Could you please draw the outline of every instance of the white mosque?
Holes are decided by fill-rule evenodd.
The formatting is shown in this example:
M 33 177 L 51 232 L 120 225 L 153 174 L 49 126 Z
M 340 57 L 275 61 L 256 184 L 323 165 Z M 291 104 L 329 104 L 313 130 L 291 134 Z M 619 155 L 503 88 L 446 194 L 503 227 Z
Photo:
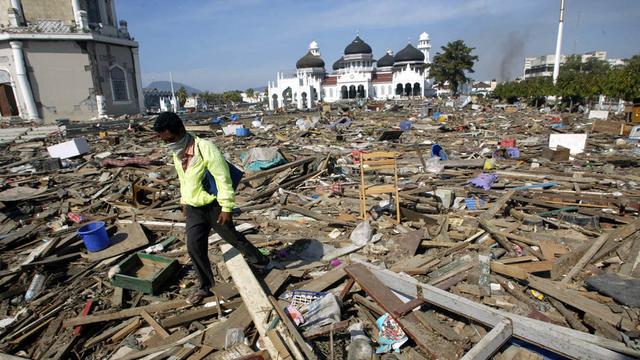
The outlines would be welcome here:
M 319 101 L 329 103 L 346 99 L 372 99 L 376 100 L 397 99 L 412 97 L 423 97 L 431 87 L 427 64 L 431 63 L 429 52 L 431 47 L 429 35 L 424 31 L 420 36 L 417 48 L 410 43 L 394 55 L 390 49 L 378 60 L 374 60 L 371 47 L 358 36 L 345 48 L 344 55 L 333 64 L 331 74 L 326 71 L 324 62 L 320 56 L 320 50 L 316 40 L 310 43 L 308 52 L 296 62 L 296 72 L 278 72 L 276 82 L 268 82 L 269 106 L 272 111 L 295 102 L 297 109 L 314 108 Z

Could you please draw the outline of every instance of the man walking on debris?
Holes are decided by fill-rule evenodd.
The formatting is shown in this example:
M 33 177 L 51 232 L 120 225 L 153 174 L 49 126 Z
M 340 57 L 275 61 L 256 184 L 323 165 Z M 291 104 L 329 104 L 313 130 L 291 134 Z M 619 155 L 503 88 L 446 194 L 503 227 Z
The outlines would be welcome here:
M 232 219 L 232 213 L 235 203 L 235 196 L 228 165 L 220 150 L 212 142 L 197 137 L 187 132 L 181 119 L 174 112 L 165 112 L 160 114 L 156 120 L 153 128 L 161 139 L 169 146 L 172 154 L 175 168 L 179 178 L 181 198 L 186 217 L 186 233 L 188 253 L 196 270 L 200 285 L 198 290 L 189 296 L 187 302 L 197 304 L 209 295 L 214 282 L 214 278 L 208 256 L 208 238 L 211 227 L 226 241 L 237 249 L 254 268 L 267 269 L 270 265 L 269 258 L 264 255 L 241 234 L 236 231 Z M 204 189 L 202 182 L 206 169 L 213 177 L 218 190 L 217 195 L 211 194 Z

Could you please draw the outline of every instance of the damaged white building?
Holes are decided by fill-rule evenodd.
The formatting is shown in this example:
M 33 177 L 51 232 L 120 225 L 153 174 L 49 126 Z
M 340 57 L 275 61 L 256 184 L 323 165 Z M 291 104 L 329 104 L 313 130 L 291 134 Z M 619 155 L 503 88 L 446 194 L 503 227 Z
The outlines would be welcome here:
M 52 122 L 59 119 L 84 120 L 107 115 L 115 116 L 141 112 L 144 108 L 138 48 L 138 44 L 129 34 L 126 21 L 117 19 L 114 0 L 0 0 L 0 111 L 3 117 L 18 116 L 25 119 Z

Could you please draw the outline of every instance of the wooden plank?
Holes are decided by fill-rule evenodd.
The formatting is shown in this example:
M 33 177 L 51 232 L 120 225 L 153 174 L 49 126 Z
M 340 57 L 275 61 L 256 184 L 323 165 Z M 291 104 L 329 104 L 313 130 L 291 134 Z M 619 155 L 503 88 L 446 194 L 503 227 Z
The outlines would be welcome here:
M 167 338 L 170 334 L 150 315 L 147 311 L 142 310 L 140 313 L 143 319 L 155 330 L 157 334 L 163 338 Z
M 149 313 L 161 312 L 163 311 L 185 307 L 189 307 L 192 305 L 183 300 L 172 300 L 164 302 L 123 310 L 113 313 L 101 314 L 97 314 L 81 317 L 70 318 L 64 321 L 64 326 L 69 327 L 86 324 L 89 324 L 114 320 L 127 318 L 137 316 L 139 316 L 141 311 L 145 311 Z
M 350 226 L 354 224 L 352 223 L 343 221 L 320 213 L 291 204 L 282 207 L 282 209 L 301 214 L 303 215 L 317 220 L 326 222 L 330 224 L 344 226 Z
M 500 349 L 505 342 L 512 336 L 513 331 L 512 326 L 510 321 L 505 319 L 501 321 L 488 333 L 470 350 L 460 359 L 463 360 L 487 360 L 496 352 Z
M 605 235 L 601 235 L 589 248 L 582 256 L 578 261 L 570 270 L 560 281 L 561 283 L 565 284 L 570 282 L 575 275 L 582 270 L 582 269 L 592 258 L 600 249 L 609 238 Z
M 480 294 L 483 296 L 491 296 L 491 290 L 490 283 L 491 285 L 490 276 L 491 271 L 490 266 L 490 257 L 486 255 L 478 255 L 479 265 L 479 269 L 478 286 L 480 290 Z
M 513 196 L 517 190 L 510 189 L 505 193 L 495 202 L 486 210 L 479 216 L 484 219 L 490 219 L 494 217 L 500 210 Z
M 531 262 L 516 263 L 511 265 L 506 265 L 508 266 L 515 267 L 520 269 L 528 273 L 532 273 L 550 271 L 553 266 L 553 262 L 549 261 L 533 261 Z
M 167 328 L 171 328 L 179 326 L 184 325 L 193 321 L 214 316 L 218 314 L 218 306 L 213 306 L 211 307 L 203 307 L 195 309 L 191 309 L 186 311 L 181 314 L 169 317 L 161 321 L 162 327 Z
M 301 289 L 318 292 L 323 291 L 342 279 L 347 276 L 346 272 L 344 271 L 346 264 L 342 264 L 337 267 L 325 273 L 319 277 L 299 287 Z
M 96 344 L 97 344 L 109 338 L 124 328 L 128 326 L 132 323 L 137 321 L 137 318 L 133 318 L 121 323 L 100 333 L 86 341 L 83 345 L 84 349 L 89 348 Z
M 272 330 L 267 331 L 267 336 L 270 340 L 280 356 L 282 360 L 292 360 L 294 359 L 290 353 L 289 350 L 280 335 L 275 329 L 270 329 Z
M 235 248 L 228 244 L 224 243 L 220 247 L 223 253 L 225 263 L 242 298 L 245 303 L 252 304 L 247 309 L 252 319 L 256 329 L 263 339 L 265 347 L 273 359 L 277 360 L 281 358 L 277 350 L 267 336 L 267 327 L 269 320 L 269 315 L 274 309 L 266 294 L 252 272 L 245 260 Z M 291 350 L 294 357 L 301 360 L 304 358 L 295 347 L 295 342 L 285 331 L 284 326 L 281 322 L 277 327 L 285 342 Z
M 461 341 L 464 339 L 457 333 L 449 326 L 443 323 L 435 316 L 433 311 L 422 312 L 422 311 L 415 312 L 417 317 L 424 326 L 438 333 L 448 340 L 453 341 Z
M 244 331 L 251 325 L 252 320 L 247 309 L 246 304 L 242 303 L 236 310 L 232 312 L 228 319 L 224 321 L 216 323 L 211 329 L 205 332 L 203 343 L 219 350 L 224 349 L 225 343 L 225 335 L 227 330 L 233 328 L 239 328 Z M 274 295 L 278 290 L 288 279 L 288 271 L 272 270 L 265 279 L 264 279 L 269 290 Z
M 512 265 L 505 265 L 501 263 L 496 261 L 492 261 L 490 265 L 492 271 L 499 274 L 509 277 L 521 280 L 525 280 L 528 278 L 529 274 L 525 271 Z
M 552 297 L 548 296 L 547 299 L 565 319 L 567 322 L 573 329 L 589 333 L 589 329 L 585 326 L 582 323 L 578 318 L 575 313 L 565 307 L 563 303 L 559 301 Z
M 595 257 L 599 251 L 605 244 L 616 243 L 620 243 L 621 241 L 637 232 L 640 228 L 640 218 L 634 221 L 598 238 L 578 262 L 561 281 L 561 282 L 566 284 L 588 263 Z
M 109 343 L 114 343 L 118 342 L 123 339 L 127 336 L 132 332 L 139 328 L 142 324 L 142 320 L 138 317 L 136 317 L 134 321 L 128 325 L 117 332 L 109 338 Z
M 479 225 L 486 231 L 490 233 L 493 239 L 494 239 L 509 253 L 513 253 L 513 246 L 505 236 L 499 233 L 499 230 L 486 219 L 478 218 Z
M 623 338 L 620 332 L 611 325 L 604 320 L 590 313 L 586 313 L 584 317 L 585 323 L 595 330 L 597 334 L 601 335 L 609 339 L 617 341 L 623 341 Z
M 461 264 L 444 274 L 429 281 L 428 283 L 431 285 L 436 285 L 446 280 L 455 276 L 472 268 L 478 264 L 474 261 L 470 261 Z
M 420 295 L 433 305 L 489 326 L 496 326 L 500 320 L 506 318 L 511 320 L 513 328 L 513 336 L 569 358 L 578 358 L 588 360 L 611 359 L 631 359 L 640 356 L 640 352 L 628 348 L 624 344 L 556 325 L 535 320 L 522 316 L 488 307 L 465 298 L 420 282 L 414 278 L 383 269 L 367 263 L 361 263 L 370 269 L 374 274 L 385 286 L 410 299 Z
M 269 300 L 273 305 L 281 320 L 284 324 L 290 335 L 291 335 L 302 351 L 304 353 L 305 359 L 314 360 L 318 360 L 314 352 L 310 346 L 306 342 L 306 341 L 298 331 L 296 327 L 293 323 L 289 316 L 285 313 L 284 309 L 287 304 L 282 301 L 276 300 L 273 296 L 269 296 Z
M 420 245 L 421 245 L 421 241 L 424 236 L 425 229 L 420 229 L 418 230 L 414 230 L 407 233 L 394 238 L 394 242 L 397 244 L 398 248 L 395 254 L 395 258 L 401 259 L 409 257 L 414 256 Z
M 392 292 L 377 279 L 367 268 L 360 264 L 347 266 L 345 270 L 374 300 L 377 303 L 388 313 L 393 314 L 403 307 L 403 302 Z M 426 329 L 421 323 L 413 312 L 412 312 L 401 318 L 395 319 L 403 329 L 407 335 L 413 339 L 418 345 L 432 357 L 435 358 L 435 354 L 433 354 L 430 347 L 430 343 L 424 334 Z
M 203 329 L 194 332 L 178 340 L 167 343 L 153 347 L 148 348 L 144 350 L 130 353 L 118 359 L 121 360 L 131 360 L 141 358 L 148 355 L 157 353 L 161 351 L 166 350 L 183 345 L 190 341 L 192 339 L 202 335 L 206 331 L 211 328 L 215 324 L 211 324 Z
M 619 274 L 623 275 L 635 277 L 639 277 L 640 263 L 640 234 L 636 234 L 635 238 L 632 240 L 633 244 L 625 260 L 620 269 Z
M 202 360 L 215 350 L 214 348 L 207 345 L 201 345 L 199 350 L 190 356 L 187 360 Z
M 609 307 L 596 301 L 590 299 L 583 296 L 577 291 L 569 289 L 564 284 L 547 280 L 531 275 L 527 279 L 529 286 L 543 293 L 551 296 L 564 303 L 582 311 L 604 319 L 611 324 L 616 326 L 621 323 L 622 328 L 628 331 L 636 329 L 634 324 L 620 315 L 612 312 Z

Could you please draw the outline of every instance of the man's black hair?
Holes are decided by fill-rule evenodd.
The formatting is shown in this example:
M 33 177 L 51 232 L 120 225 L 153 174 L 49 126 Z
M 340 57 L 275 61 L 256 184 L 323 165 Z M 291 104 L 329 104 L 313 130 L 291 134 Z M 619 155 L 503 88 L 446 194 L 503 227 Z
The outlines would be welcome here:
M 173 112 L 162 112 L 157 118 L 152 129 L 157 132 L 162 132 L 168 130 L 170 133 L 178 135 L 185 131 L 185 128 L 183 123 L 179 116 Z

